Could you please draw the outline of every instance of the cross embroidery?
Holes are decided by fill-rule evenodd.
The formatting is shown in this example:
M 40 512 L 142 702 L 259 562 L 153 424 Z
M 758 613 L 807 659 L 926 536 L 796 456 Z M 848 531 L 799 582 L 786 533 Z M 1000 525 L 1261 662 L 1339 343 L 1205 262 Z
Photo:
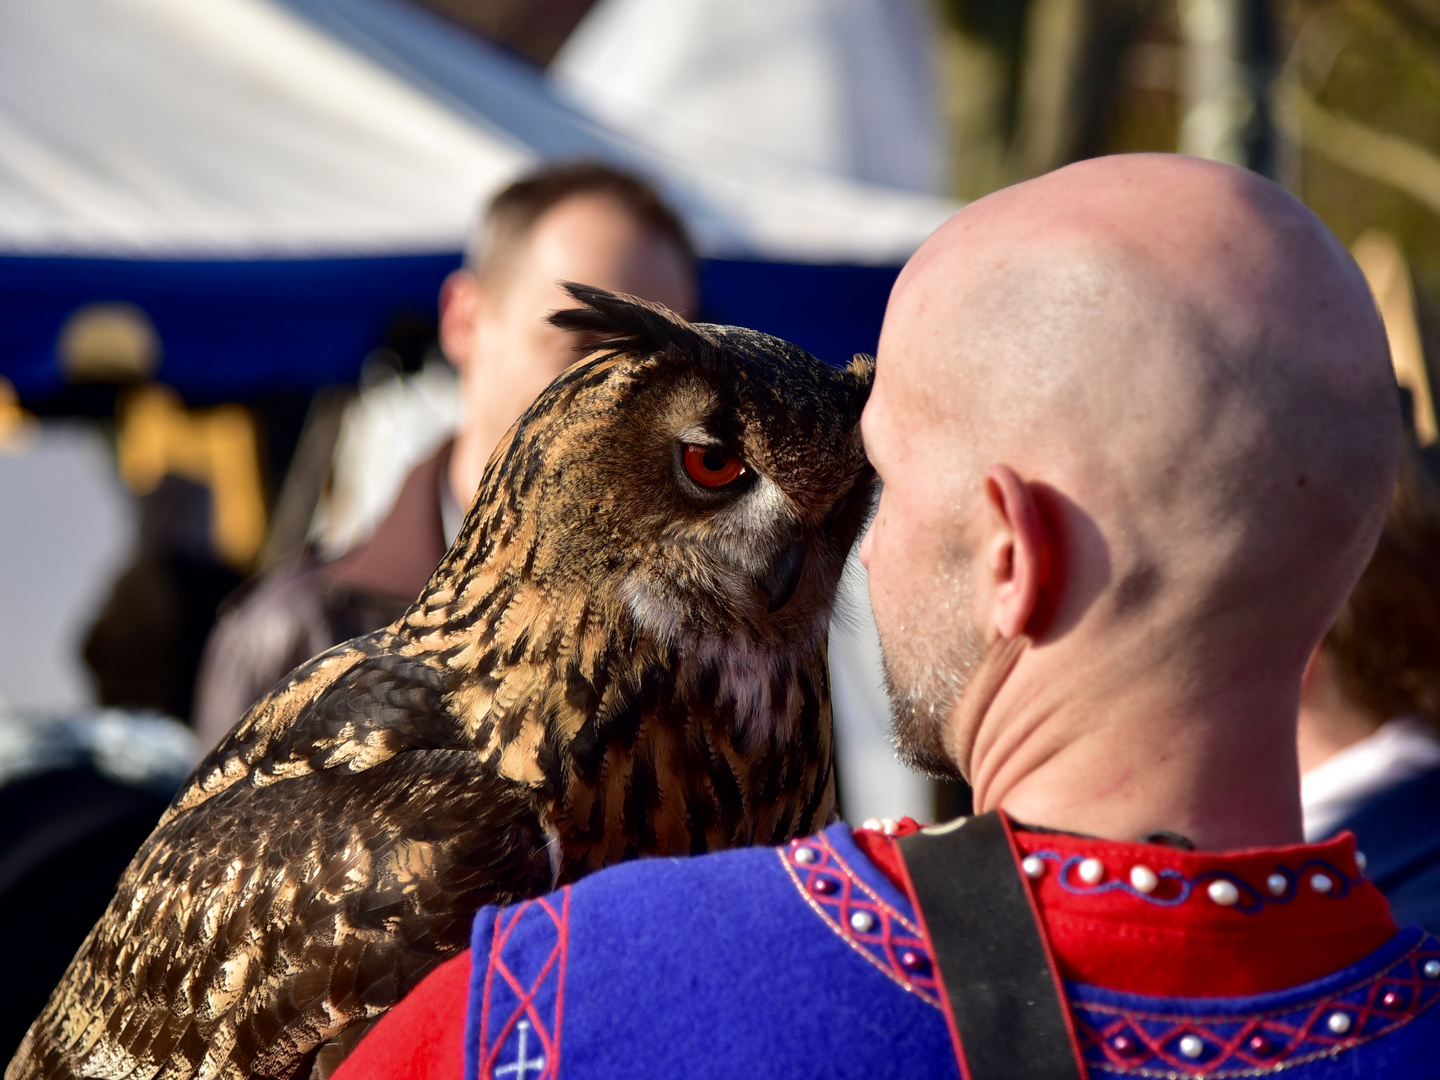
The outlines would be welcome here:
M 475 1074 L 476 1080 L 538 1080 L 558 1074 L 560 1058 L 560 1035 L 568 934 L 570 886 L 550 895 L 496 912 L 479 1020 L 479 1059 Z M 523 922 L 529 942 L 542 945 L 548 936 L 552 947 L 537 972 L 530 963 L 522 976 L 511 971 L 504 958 L 514 930 Z M 518 1050 L 508 1065 L 499 1063 L 512 1053 L 518 1033 Z
M 531 1026 L 528 1020 L 520 1019 L 517 1024 L 519 1039 L 519 1043 L 517 1060 L 507 1065 L 498 1067 L 494 1071 L 494 1080 L 500 1080 L 504 1076 L 513 1074 L 516 1080 L 524 1080 L 533 1073 L 537 1075 L 545 1069 L 546 1060 L 543 1055 L 536 1058 L 527 1058 L 527 1050 L 528 1038 Z

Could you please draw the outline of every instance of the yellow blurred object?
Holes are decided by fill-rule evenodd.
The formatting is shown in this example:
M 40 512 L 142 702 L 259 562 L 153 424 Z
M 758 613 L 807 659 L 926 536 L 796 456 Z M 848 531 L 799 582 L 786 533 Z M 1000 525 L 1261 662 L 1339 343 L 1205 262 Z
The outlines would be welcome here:
M 57 353 L 62 370 L 71 382 L 111 382 L 122 383 L 143 380 L 153 375 L 158 366 L 162 350 L 159 337 L 148 315 L 136 305 L 121 303 L 96 303 L 83 306 L 71 314 L 62 328 L 57 345 Z
M 28 448 L 32 441 L 37 427 L 34 417 L 21 407 L 18 395 L 12 383 L 0 375 L 0 452 L 13 452 Z
M 1436 410 L 1416 316 L 1413 285 L 1403 250 L 1393 236 L 1381 230 L 1371 228 L 1352 244 L 1352 253 L 1371 287 L 1385 326 L 1397 382 L 1413 394 L 1415 433 L 1419 445 L 1428 445 L 1437 439 Z
M 237 569 L 248 569 L 258 554 L 265 535 L 266 513 L 259 471 L 256 429 L 252 416 L 244 407 L 232 404 L 203 409 L 188 410 L 175 392 L 167 387 L 153 384 L 134 389 L 123 399 L 118 410 L 117 457 L 122 478 L 138 495 L 153 492 L 167 473 L 209 486 L 212 494 L 211 536 L 218 556 Z

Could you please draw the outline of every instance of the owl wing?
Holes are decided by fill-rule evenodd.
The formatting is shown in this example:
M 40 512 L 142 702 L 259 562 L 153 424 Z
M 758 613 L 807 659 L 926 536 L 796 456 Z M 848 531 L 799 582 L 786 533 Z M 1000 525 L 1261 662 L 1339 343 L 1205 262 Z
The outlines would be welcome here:
M 439 962 L 466 946 L 471 918 L 479 906 L 546 892 L 552 882 L 544 830 L 525 787 L 483 773 L 475 753 L 445 745 L 439 675 L 419 660 L 384 654 L 363 657 L 308 703 L 248 774 L 187 807 L 183 793 L 134 859 L 105 915 L 92 931 L 7 1072 L 7 1077 L 286 1077 L 325 1073 L 346 1046 Z M 211 762 L 227 760 L 224 746 Z

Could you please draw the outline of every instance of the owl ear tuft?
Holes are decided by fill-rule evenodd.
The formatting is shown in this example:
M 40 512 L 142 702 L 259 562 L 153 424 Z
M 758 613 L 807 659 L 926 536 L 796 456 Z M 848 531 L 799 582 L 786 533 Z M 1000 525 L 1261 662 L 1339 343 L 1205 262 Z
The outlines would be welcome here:
M 873 384 L 876 367 L 875 356 L 864 353 L 855 353 L 851 361 L 844 370 L 850 376 L 858 383 L 867 388 Z
M 548 321 L 554 326 L 578 335 L 588 346 L 644 355 L 665 351 L 673 347 L 689 351 L 706 344 L 707 340 L 697 328 L 663 306 L 591 286 L 564 281 L 561 286 L 585 307 L 561 310 L 550 314 Z

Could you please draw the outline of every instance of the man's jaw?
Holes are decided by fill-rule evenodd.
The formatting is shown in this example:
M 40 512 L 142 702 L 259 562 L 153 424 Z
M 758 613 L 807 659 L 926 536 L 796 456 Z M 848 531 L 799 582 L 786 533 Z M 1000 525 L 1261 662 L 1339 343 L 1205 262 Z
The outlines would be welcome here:
M 959 631 L 927 640 L 901 639 L 881 629 L 882 663 L 886 691 L 891 705 L 891 736 L 897 755 L 908 766 L 937 780 L 963 780 L 962 773 L 948 749 L 948 724 L 956 703 L 963 697 L 969 680 L 983 656 L 983 645 L 969 628 L 963 626 Z M 934 619 L 915 620 L 910 625 L 924 625 Z
M 895 686 L 886 669 L 886 687 L 891 705 L 891 738 L 896 754 L 904 765 L 934 779 L 951 781 L 964 779 L 949 756 L 945 746 L 945 726 L 948 710 L 927 699 L 922 699 Z

